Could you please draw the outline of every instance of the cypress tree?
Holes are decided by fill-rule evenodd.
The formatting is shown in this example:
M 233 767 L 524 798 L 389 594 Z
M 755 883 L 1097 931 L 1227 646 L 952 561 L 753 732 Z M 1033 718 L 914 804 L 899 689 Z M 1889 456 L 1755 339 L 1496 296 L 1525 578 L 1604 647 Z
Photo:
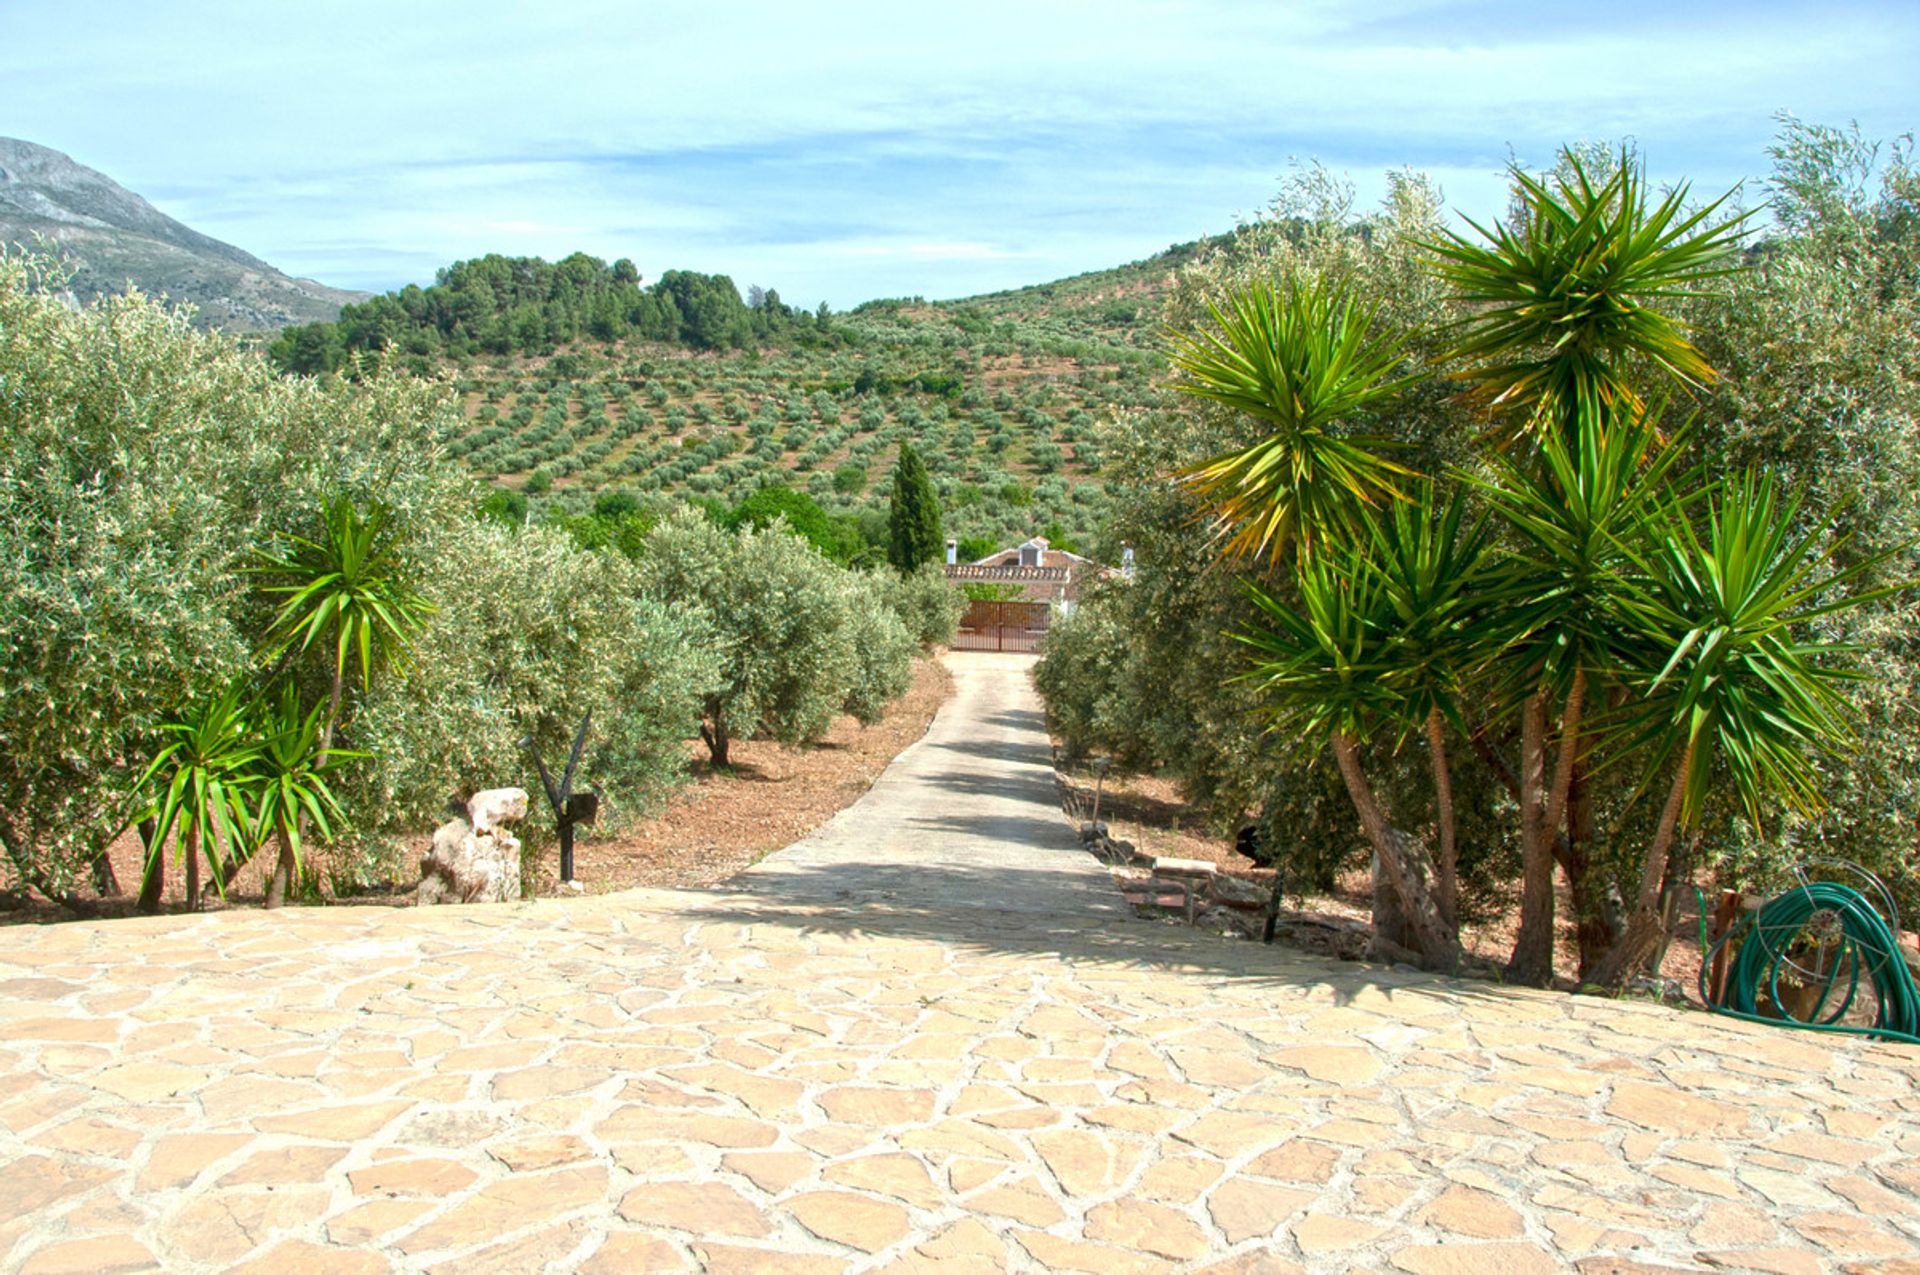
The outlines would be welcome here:
M 943 535 L 938 498 L 925 465 L 909 443 L 903 442 L 894 471 L 889 521 L 888 561 L 903 574 L 911 574 L 925 563 L 942 561 Z

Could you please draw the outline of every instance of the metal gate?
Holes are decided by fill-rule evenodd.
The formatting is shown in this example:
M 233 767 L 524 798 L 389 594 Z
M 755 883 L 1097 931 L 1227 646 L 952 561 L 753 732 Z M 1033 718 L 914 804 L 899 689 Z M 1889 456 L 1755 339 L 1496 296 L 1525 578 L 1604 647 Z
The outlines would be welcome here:
M 956 633 L 952 649 L 1015 652 L 1033 652 L 1038 650 L 1048 626 L 1049 606 L 1045 603 L 1010 601 L 972 601 Z

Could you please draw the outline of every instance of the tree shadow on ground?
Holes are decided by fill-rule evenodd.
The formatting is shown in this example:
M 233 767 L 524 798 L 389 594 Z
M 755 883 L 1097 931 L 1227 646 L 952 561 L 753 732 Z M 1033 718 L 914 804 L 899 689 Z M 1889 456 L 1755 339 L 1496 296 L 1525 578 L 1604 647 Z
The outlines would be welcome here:
M 959 753 L 988 760 L 1029 764 L 1038 767 L 1050 766 L 1050 758 L 1046 749 L 1028 743 L 1008 742 L 993 742 L 969 740 L 929 744 L 930 748 L 946 752 Z
M 1443 993 L 1450 998 L 1506 998 L 1500 986 L 1478 980 L 1441 976 L 1403 967 L 1338 961 L 1281 946 L 1234 940 L 1134 912 L 1107 879 L 1064 876 L 1042 861 L 1029 866 L 928 864 L 862 865 L 862 884 L 854 884 L 838 866 L 793 866 L 773 878 L 754 873 L 734 878 L 691 914 L 709 922 L 788 927 L 800 933 L 934 942 L 981 954 L 1050 957 L 1078 966 L 1161 969 L 1221 978 L 1235 985 L 1312 991 L 1345 1005 L 1369 989 L 1391 996 Z
M 1046 809 L 1057 809 L 1057 796 L 1050 774 L 1042 771 L 1029 774 L 999 774 L 988 772 L 952 772 L 925 777 L 925 782 L 948 793 L 971 798 L 989 798 L 1024 804 L 1034 804 Z M 1067 830 L 1067 825 L 1062 816 L 1044 821 L 1058 829 Z

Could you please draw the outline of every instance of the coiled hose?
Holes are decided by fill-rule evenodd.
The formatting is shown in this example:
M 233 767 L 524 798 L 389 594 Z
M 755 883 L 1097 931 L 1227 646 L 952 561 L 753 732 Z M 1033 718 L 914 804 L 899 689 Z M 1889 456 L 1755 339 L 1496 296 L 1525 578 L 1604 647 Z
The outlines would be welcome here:
M 1768 901 L 1709 946 L 1703 899 L 1700 917 L 1703 956 L 1700 979 L 1701 998 L 1712 1011 L 1751 1021 L 1920 1044 L 1920 993 L 1899 950 L 1896 933 L 1863 894 L 1849 886 L 1828 881 L 1808 881 Z M 1810 971 L 1790 957 L 1789 950 L 1810 928 L 1828 957 L 1824 972 Z M 1842 1022 L 1865 988 L 1870 987 L 1879 1004 L 1871 1027 Z M 1720 1002 L 1710 994 L 1709 973 L 1719 952 L 1737 941 Z M 1783 973 L 1791 991 L 1814 996 L 1811 1009 L 1795 1014 L 1781 994 Z M 1780 1013 L 1766 1017 L 1758 1011 L 1762 992 Z

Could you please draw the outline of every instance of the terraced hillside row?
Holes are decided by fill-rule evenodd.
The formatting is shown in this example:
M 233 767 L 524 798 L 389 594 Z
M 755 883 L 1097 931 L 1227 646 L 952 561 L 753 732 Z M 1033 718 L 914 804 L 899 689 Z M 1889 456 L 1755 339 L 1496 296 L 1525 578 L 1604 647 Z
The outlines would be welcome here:
M 466 427 L 448 440 L 449 450 L 482 477 L 561 509 L 576 509 L 607 490 L 735 503 L 759 487 L 779 482 L 807 492 L 831 513 L 877 511 L 899 446 L 909 440 L 926 461 L 942 497 L 948 531 L 975 545 L 1040 534 L 1092 551 L 1118 553 L 1103 541 L 1107 500 L 1097 426 L 1112 413 L 1153 403 L 1163 366 L 1159 300 L 1174 272 L 1208 246 L 1204 242 L 1176 247 L 1145 261 L 1044 285 L 950 302 L 875 300 L 841 316 L 785 311 L 772 322 L 733 322 L 733 348 L 690 334 L 679 340 L 595 337 L 592 315 L 571 335 L 567 315 L 548 307 L 549 332 L 563 338 L 502 351 L 497 340 L 420 339 L 391 330 L 394 316 L 415 312 L 446 330 L 447 305 L 426 288 L 383 299 L 383 342 L 422 373 L 450 375 L 464 403 Z M 748 313 L 779 300 L 754 288 Z M 356 317 L 350 309 L 340 326 L 351 333 Z

